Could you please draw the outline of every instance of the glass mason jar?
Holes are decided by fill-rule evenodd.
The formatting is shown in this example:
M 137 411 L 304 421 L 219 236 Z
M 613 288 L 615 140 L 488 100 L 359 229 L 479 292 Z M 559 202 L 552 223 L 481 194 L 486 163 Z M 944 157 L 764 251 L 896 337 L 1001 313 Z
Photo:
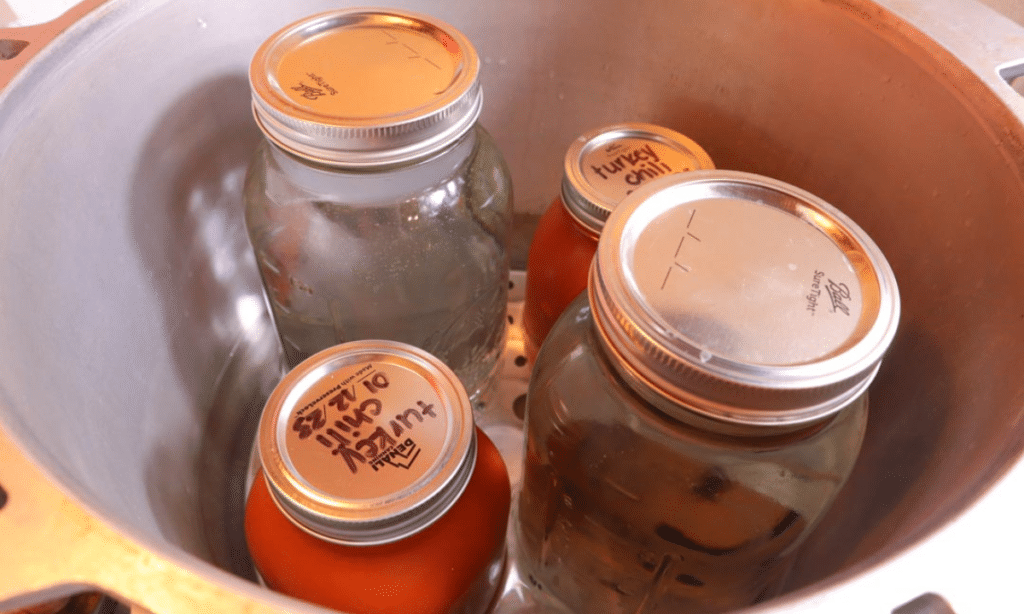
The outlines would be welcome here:
M 511 497 L 509 478 L 501 455 L 484 433 L 474 426 L 471 403 L 456 375 L 435 357 L 411 345 L 386 341 L 359 341 L 334 346 L 309 358 L 287 374 L 269 397 L 259 426 L 258 446 L 259 470 L 249 491 L 245 517 L 246 542 L 263 582 L 276 591 L 352 614 L 368 614 L 388 611 L 428 614 L 483 613 L 495 597 L 503 579 L 506 531 Z
M 618 203 L 639 186 L 664 175 L 699 169 L 713 169 L 714 165 L 707 153 L 694 141 L 679 133 L 660 126 L 640 123 L 625 123 L 603 127 L 581 135 L 568 149 L 565 158 L 561 192 L 542 216 L 535 231 L 528 256 L 523 318 L 528 359 L 534 360 L 541 344 L 560 314 L 579 293 L 586 289 L 588 273 L 605 220 Z
M 470 42 L 453 27 L 421 14 L 353 8 L 317 15 L 286 27 L 268 39 L 255 54 L 250 71 L 255 117 L 266 138 L 254 155 L 245 183 L 246 225 L 289 368 L 321 349 L 346 341 L 371 338 L 397 340 L 424 348 L 453 368 L 473 396 L 494 371 L 504 341 L 509 265 L 507 245 L 511 214 L 511 183 L 505 163 L 493 140 L 477 122 L 482 103 L 478 58 Z
M 588 289 L 562 314 L 539 353 L 528 395 L 526 414 L 527 450 L 517 517 L 522 575 L 578 613 L 719 612 L 761 601 L 779 589 L 796 552 L 829 507 L 850 474 L 861 445 L 867 417 L 867 390 L 894 335 L 899 315 L 898 293 L 893 273 L 872 240 L 841 212 L 806 192 L 766 177 L 728 171 L 696 171 L 655 181 L 627 198 L 608 220 L 592 266 Z

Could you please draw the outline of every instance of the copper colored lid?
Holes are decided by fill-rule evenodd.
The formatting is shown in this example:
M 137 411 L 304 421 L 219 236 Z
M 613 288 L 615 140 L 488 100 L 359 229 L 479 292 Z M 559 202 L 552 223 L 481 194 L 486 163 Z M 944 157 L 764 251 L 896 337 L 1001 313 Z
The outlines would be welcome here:
M 377 9 L 347 9 L 318 14 L 290 25 L 270 37 L 256 52 L 249 68 L 255 118 L 266 136 L 282 148 L 304 158 L 326 164 L 347 167 L 367 167 L 398 164 L 428 156 L 451 144 L 474 125 L 482 105 L 478 57 L 471 43 L 453 27 L 430 16 L 404 11 Z

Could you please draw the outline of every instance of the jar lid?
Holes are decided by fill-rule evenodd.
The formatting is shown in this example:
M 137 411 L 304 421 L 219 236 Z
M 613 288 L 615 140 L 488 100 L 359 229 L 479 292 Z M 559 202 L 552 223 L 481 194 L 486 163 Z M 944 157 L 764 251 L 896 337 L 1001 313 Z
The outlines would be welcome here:
M 657 405 L 682 418 L 688 412 L 737 425 L 795 425 L 814 421 L 840 409 L 866 389 L 895 333 L 900 309 L 896 280 L 880 249 L 852 220 L 820 198 L 780 181 L 744 172 L 705 170 L 659 179 L 633 193 L 611 215 L 601 237 L 591 271 L 590 300 L 603 343 L 619 360 L 620 373 L 669 403 Z
M 304 158 L 335 166 L 364 167 L 396 164 L 424 157 L 445 147 L 469 130 L 478 118 L 482 104 L 478 57 L 471 43 L 453 27 L 432 17 L 404 11 L 364 8 L 339 10 L 315 15 L 285 27 L 266 40 L 257 51 L 249 68 L 255 119 L 268 138 L 282 148 Z
M 700 169 L 713 169 L 714 165 L 708 154 L 693 140 L 677 132 L 660 126 L 641 123 L 623 123 L 604 127 L 585 133 L 575 140 L 567 151 L 562 186 L 562 199 L 568 212 L 582 225 L 596 234 L 600 233 L 608 216 L 622 200 L 641 185 L 655 178 L 670 174 Z
M 270 491 L 281 510 L 300 528 L 322 539 L 350 545 L 373 545 L 397 540 L 421 530 L 443 515 L 463 492 L 476 464 L 476 439 L 470 402 L 461 383 L 452 371 L 433 355 L 410 345 L 389 341 L 359 341 L 333 346 L 306 359 L 286 375 L 270 395 L 261 418 L 258 440 L 260 460 Z

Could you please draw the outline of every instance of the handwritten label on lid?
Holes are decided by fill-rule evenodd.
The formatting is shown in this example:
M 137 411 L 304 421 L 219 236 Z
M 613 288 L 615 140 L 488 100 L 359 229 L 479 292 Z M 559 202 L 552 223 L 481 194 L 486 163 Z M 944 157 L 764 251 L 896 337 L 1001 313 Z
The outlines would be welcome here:
M 306 392 L 290 414 L 284 437 L 285 461 L 307 486 L 330 498 L 355 501 L 387 498 L 412 488 L 435 467 L 448 437 L 451 421 L 437 392 L 420 374 L 400 365 L 381 362 L 353 364 L 332 373 Z
M 583 177 L 607 202 L 618 203 L 645 182 L 665 175 L 693 170 L 702 166 L 693 154 L 652 139 L 629 137 L 603 143 L 586 151 L 579 161 Z

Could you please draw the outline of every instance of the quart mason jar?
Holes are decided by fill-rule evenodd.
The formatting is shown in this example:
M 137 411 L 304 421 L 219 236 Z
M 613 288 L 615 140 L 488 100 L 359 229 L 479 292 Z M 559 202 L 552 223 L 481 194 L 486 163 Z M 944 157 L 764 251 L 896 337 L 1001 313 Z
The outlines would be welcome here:
M 245 186 L 246 225 L 289 368 L 318 351 L 340 342 L 363 339 L 388 339 L 412 344 L 436 355 L 457 373 L 472 396 L 479 392 L 494 370 L 504 341 L 509 267 L 507 240 L 511 214 L 511 183 L 504 160 L 490 136 L 477 122 L 482 103 L 478 57 L 469 41 L 451 26 L 426 16 L 389 10 L 351 9 L 317 15 L 286 27 L 269 38 L 255 54 L 250 71 L 255 119 L 266 137 L 252 160 Z
M 762 601 L 779 589 L 794 556 L 847 481 L 861 446 L 867 417 L 867 390 L 893 337 L 899 316 L 898 290 L 891 270 L 873 241 L 846 216 L 809 193 L 766 177 L 730 171 L 697 171 L 657 180 L 626 199 L 607 221 L 591 271 L 588 289 L 560 317 L 540 352 L 528 394 L 524 481 L 517 510 L 521 575 L 577 613 L 720 612 Z
M 247 497 L 245 531 L 248 547 L 262 580 L 273 590 L 351 614 L 402 612 L 410 614 L 479 614 L 487 610 L 501 585 L 511 494 L 509 478 L 500 453 L 484 432 L 474 425 L 470 400 L 454 373 L 432 355 L 410 345 L 389 341 L 367 340 L 335 345 L 305 360 L 282 379 L 268 399 L 259 426 L 258 470 Z

